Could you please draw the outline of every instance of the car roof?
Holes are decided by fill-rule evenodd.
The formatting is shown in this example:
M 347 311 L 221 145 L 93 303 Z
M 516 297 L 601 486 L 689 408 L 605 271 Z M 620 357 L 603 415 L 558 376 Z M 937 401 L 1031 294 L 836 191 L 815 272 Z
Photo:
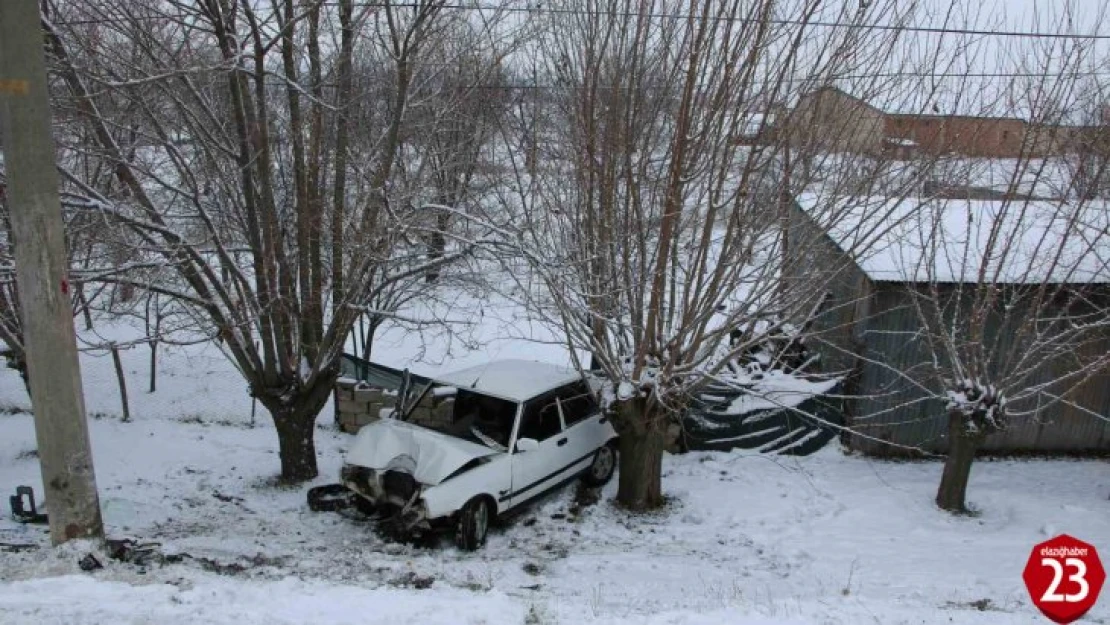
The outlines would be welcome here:
M 584 379 L 577 371 L 571 368 L 546 363 L 523 360 L 499 360 L 434 377 L 435 382 L 472 390 L 517 402 L 523 402 L 560 387 Z

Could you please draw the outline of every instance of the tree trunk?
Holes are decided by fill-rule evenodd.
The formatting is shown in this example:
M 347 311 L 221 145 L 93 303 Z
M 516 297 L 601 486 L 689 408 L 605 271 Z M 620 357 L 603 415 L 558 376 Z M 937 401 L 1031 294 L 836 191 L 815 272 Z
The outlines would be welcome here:
M 973 461 L 978 448 L 985 438 L 981 435 L 969 434 L 966 429 L 964 416 L 953 412 L 949 417 L 949 449 L 936 499 L 936 503 L 940 508 L 953 513 L 968 513 L 965 497 Z
M 377 328 L 381 322 L 379 317 L 378 320 L 372 321 L 368 324 L 368 328 L 363 334 L 363 346 L 362 359 L 368 361 L 370 360 L 372 353 L 372 349 Z
M 661 507 L 664 502 L 661 487 L 661 468 L 665 442 L 665 431 L 661 418 L 646 406 L 647 400 L 642 397 L 619 403 L 617 424 L 620 430 L 618 502 L 630 510 L 642 511 Z
M 125 423 L 130 421 L 130 415 L 125 376 L 118 347 L 114 344 L 110 346 L 110 350 L 114 365 L 119 387 L 122 411 L 122 419 Z
M 149 382 L 149 393 L 155 393 L 157 388 L 157 351 L 158 341 L 153 339 L 150 343 L 150 359 Z
M 449 223 L 449 214 L 442 211 L 436 216 L 436 230 L 431 233 L 429 237 L 429 247 L 428 258 L 431 263 L 443 257 L 446 249 L 446 239 L 445 232 Z M 431 283 L 436 281 L 440 275 L 440 271 L 439 266 L 428 270 L 425 276 L 426 282 Z
M 298 483 L 313 479 L 318 475 L 317 459 L 314 441 L 314 428 L 318 410 L 312 411 L 303 408 L 283 407 L 285 408 L 269 409 L 274 420 L 279 442 L 279 450 L 281 465 L 281 480 L 286 483 Z
M 78 301 L 85 324 L 85 330 L 90 331 L 94 329 L 93 320 L 91 315 L 90 306 L 85 293 L 83 283 L 77 283 L 76 288 Z
M 318 468 L 314 440 L 316 419 L 333 392 L 338 374 L 338 364 L 325 373 L 315 379 L 312 386 L 303 388 L 286 401 L 280 401 L 281 394 L 272 395 L 270 402 L 264 395 L 259 398 L 272 415 L 278 435 L 281 466 L 281 480 L 286 483 L 298 483 L 315 478 L 318 474 Z

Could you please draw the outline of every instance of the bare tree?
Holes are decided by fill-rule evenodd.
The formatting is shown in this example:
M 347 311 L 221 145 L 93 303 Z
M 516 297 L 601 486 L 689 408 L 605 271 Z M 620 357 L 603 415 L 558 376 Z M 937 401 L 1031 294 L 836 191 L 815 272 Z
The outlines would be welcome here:
M 928 357 L 933 364 L 923 381 L 948 408 L 948 455 L 937 497 L 938 506 L 949 511 L 966 512 L 965 496 L 972 462 L 977 450 L 989 435 L 1004 430 L 1011 419 L 1045 418 L 1110 364 L 1107 348 L 1110 335 L 1110 295 L 1097 278 L 1106 272 L 1106 208 L 1077 201 L 1014 202 L 971 213 L 964 202 L 947 202 L 923 209 L 925 216 L 921 271 L 923 280 L 911 289 Z
M 1072 188 L 1073 193 L 1080 198 L 1090 200 L 1110 198 L 1110 145 L 1110 88 L 1093 79 L 1087 82 L 1080 104 L 1082 109 L 1079 126 L 1060 140 L 1067 142 L 1073 183 Z
M 537 168 L 517 168 L 519 226 L 504 228 L 516 254 L 528 259 L 537 283 L 521 277 L 520 288 L 537 313 L 562 330 L 576 358 L 589 353 L 595 371 L 604 377 L 616 428 L 621 436 L 619 502 L 636 510 L 662 505 L 661 464 L 666 430 L 694 391 L 711 380 L 735 381 L 736 358 L 792 322 L 808 318 L 822 298 L 821 283 L 837 271 L 790 283 L 780 280 L 786 241 L 781 216 L 789 196 L 782 193 L 784 141 L 751 145 L 738 140 L 752 123 L 764 125 L 773 102 L 795 101 L 799 94 L 865 62 L 861 46 L 883 59 L 896 37 L 866 30 L 875 19 L 904 20 L 903 7 L 881 2 L 859 8 L 826 8 L 814 2 L 787 6 L 775 2 L 723 3 L 709 1 L 641 3 L 601 0 L 558 5 L 547 17 L 537 55 L 550 86 L 556 127 L 540 135 L 547 161 Z M 818 15 L 853 27 L 834 30 L 811 28 Z M 799 167 L 790 185 L 806 185 Z M 803 248 L 812 240 L 790 241 Z
M 308 480 L 317 474 L 313 434 L 316 416 L 330 395 L 338 370 L 338 360 L 353 323 L 378 292 L 466 255 L 461 247 L 428 260 L 410 242 L 423 227 L 419 211 L 393 187 L 413 86 L 429 42 L 435 40 L 450 21 L 440 0 L 363 5 L 347 0 L 335 3 L 279 1 L 264 4 L 201 0 L 168 8 L 136 2 L 59 5 L 47 19 L 48 45 L 79 127 L 91 136 L 116 185 L 110 190 L 67 168 L 71 193 L 133 234 L 135 257 L 168 268 L 172 278 L 140 287 L 187 305 L 214 330 L 223 349 L 245 378 L 253 394 L 272 415 L 278 434 L 283 480 Z M 135 149 L 128 149 L 116 136 L 120 126 L 136 132 Z M 387 68 L 372 77 L 357 77 L 358 67 Z M 127 48 L 127 56 L 103 54 L 111 46 Z M 370 115 L 377 122 L 360 128 L 352 122 Z M 358 93 L 359 84 L 375 88 Z
M 945 404 L 948 418 L 948 455 L 935 502 L 944 510 L 966 512 L 966 492 L 973 458 L 987 437 L 1006 428 L 1011 420 L 1046 419 L 1066 405 L 1110 363 L 1110 292 L 1106 291 L 1108 211 L 1088 184 L 1085 192 L 1044 193 L 1040 188 L 1073 190 L 1085 184 L 1060 165 L 1076 137 L 1075 119 L 1068 113 L 1084 101 L 1084 77 L 1095 42 L 1080 37 L 1055 40 L 1014 43 L 1012 52 L 1026 71 L 1021 78 L 1001 87 L 991 112 L 1025 118 L 1029 128 L 1002 200 L 979 203 L 951 199 L 925 203 L 913 219 L 920 229 L 901 243 L 920 252 L 919 261 L 907 263 L 913 304 L 929 365 L 923 368 L 920 383 Z M 1105 165 L 1088 149 L 1083 170 L 1092 175 L 1087 182 L 1097 181 Z M 1059 17 L 1060 23 L 1041 24 L 1042 29 L 1068 28 L 1067 17 Z M 1083 128 L 1077 137 L 1091 148 L 1097 145 L 1084 138 L 1092 132 Z

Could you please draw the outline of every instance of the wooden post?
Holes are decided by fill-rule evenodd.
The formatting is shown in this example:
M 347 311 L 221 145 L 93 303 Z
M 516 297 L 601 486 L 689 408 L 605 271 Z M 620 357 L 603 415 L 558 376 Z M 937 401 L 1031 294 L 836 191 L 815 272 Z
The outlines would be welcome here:
M 72 313 L 66 252 L 48 96 L 39 3 L 34 0 L 0 1 L 0 123 L 8 180 L 8 196 L 31 391 L 42 480 L 49 507 L 50 532 L 54 545 L 77 538 L 103 538 L 103 528 L 88 433 Z
M 110 349 L 119 385 L 123 418 L 123 422 L 129 422 L 130 418 L 129 405 L 124 371 L 121 360 L 118 346 L 114 343 L 110 345 Z

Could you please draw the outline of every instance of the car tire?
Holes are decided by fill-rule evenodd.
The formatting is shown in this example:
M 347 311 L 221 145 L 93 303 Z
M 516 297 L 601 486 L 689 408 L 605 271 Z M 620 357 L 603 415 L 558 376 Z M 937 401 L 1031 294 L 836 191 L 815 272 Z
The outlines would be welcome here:
M 459 513 L 456 535 L 456 543 L 459 549 L 466 551 L 474 551 L 485 544 L 490 524 L 492 523 L 494 515 L 489 499 L 485 497 L 476 497 L 468 502 Z
M 611 480 L 617 466 L 618 454 L 616 446 L 612 443 L 599 448 L 595 454 L 593 460 L 582 476 L 582 481 L 589 487 L 598 488 L 603 486 Z

